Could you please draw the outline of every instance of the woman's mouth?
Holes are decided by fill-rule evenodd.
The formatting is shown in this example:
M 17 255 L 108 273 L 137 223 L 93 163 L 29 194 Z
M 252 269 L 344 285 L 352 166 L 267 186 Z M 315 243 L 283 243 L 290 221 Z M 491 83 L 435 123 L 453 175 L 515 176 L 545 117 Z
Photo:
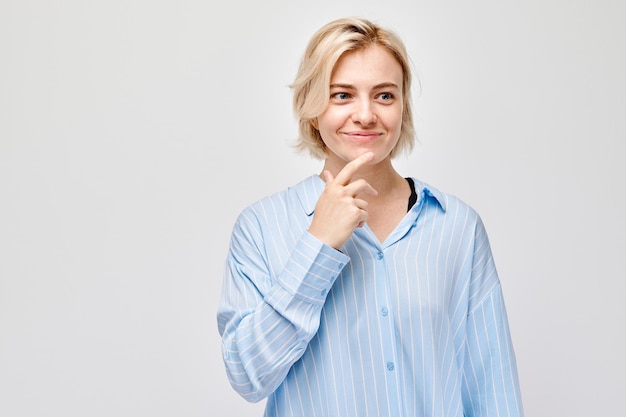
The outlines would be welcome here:
M 379 132 L 369 131 L 350 131 L 348 132 L 343 132 L 343 135 L 347 137 L 351 140 L 359 142 L 369 142 L 377 139 L 383 134 Z

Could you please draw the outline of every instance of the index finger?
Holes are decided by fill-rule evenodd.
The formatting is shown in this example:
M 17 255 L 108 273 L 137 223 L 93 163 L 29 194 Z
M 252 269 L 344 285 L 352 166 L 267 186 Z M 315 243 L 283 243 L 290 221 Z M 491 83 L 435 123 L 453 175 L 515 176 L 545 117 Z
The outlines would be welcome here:
M 358 169 L 372 159 L 373 153 L 371 152 L 366 152 L 348 163 L 344 167 L 337 175 L 334 180 L 344 185 L 350 182 L 351 178 Z

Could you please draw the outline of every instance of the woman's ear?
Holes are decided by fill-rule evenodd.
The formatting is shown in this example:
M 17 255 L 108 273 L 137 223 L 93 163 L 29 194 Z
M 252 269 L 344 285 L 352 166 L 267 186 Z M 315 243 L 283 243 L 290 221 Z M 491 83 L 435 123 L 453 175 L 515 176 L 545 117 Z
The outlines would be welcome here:
M 319 128 L 318 119 L 316 118 L 310 120 L 311 125 L 317 130 L 319 131 Z

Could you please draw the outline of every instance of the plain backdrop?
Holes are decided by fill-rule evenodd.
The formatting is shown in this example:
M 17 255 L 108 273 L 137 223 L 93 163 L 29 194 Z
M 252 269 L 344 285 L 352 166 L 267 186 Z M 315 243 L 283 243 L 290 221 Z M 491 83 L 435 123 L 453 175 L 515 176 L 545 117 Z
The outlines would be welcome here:
M 90 1 L 0 0 L 0 415 L 8 417 L 64 416 L 261 416 L 263 404 L 248 404 L 230 388 L 224 372 L 215 317 L 229 235 L 236 216 L 247 204 L 320 171 L 321 163 L 291 149 L 297 134 L 289 87 L 308 39 L 320 26 L 337 17 L 363 16 L 394 29 L 405 41 L 422 88 L 414 89 L 415 117 L 419 141 L 412 155 L 395 160 L 400 173 L 417 177 L 466 201 L 480 213 L 487 227 L 506 298 L 527 416 L 549 417 L 626 416 L 626 308 L 626 180 L 626 3 L 617 0 L 445 1 L 277 1 L 122 0 Z

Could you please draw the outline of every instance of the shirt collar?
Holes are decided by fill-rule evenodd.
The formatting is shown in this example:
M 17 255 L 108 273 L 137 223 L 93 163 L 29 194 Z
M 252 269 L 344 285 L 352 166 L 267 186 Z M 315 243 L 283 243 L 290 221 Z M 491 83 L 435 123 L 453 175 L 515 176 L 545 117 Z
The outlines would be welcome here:
M 447 208 L 447 200 L 445 194 L 441 192 L 435 188 L 414 178 L 413 179 L 418 197 L 418 201 L 426 197 L 433 199 L 437 202 L 443 211 L 445 212 Z
M 325 183 L 319 175 L 311 175 L 293 187 L 296 194 L 305 213 L 309 216 L 313 214 L 317 202 L 325 187 Z
M 319 175 L 311 175 L 293 187 L 296 194 L 305 213 L 309 216 L 313 214 L 317 202 L 324 189 L 325 183 Z M 438 190 L 414 178 L 413 179 L 418 197 L 418 201 L 424 198 L 430 198 L 435 200 L 445 213 L 447 207 L 445 195 Z

